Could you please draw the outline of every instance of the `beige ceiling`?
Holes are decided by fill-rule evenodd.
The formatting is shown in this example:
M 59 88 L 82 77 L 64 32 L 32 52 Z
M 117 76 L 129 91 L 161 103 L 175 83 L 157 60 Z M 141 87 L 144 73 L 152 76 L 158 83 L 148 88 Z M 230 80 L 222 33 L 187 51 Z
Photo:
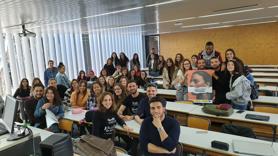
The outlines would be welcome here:
M 193 30 L 206 28 L 235 26 L 243 24 L 252 24 L 260 22 L 273 22 L 278 20 L 278 0 L 167 0 L 169 1 L 161 0 L 2 0 L 0 3 L 0 19 L 2 27 L 7 30 L 19 30 L 21 24 L 25 23 L 27 28 L 31 29 L 35 27 L 43 27 L 63 23 L 81 23 L 84 33 L 91 29 L 97 30 L 129 28 L 130 27 L 142 27 L 145 34 L 158 34 Z M 89 29 L 87 26 L 87 22 L 94 23 Z M 202 17 L 207 15 L 212 15 L 209 17 Z

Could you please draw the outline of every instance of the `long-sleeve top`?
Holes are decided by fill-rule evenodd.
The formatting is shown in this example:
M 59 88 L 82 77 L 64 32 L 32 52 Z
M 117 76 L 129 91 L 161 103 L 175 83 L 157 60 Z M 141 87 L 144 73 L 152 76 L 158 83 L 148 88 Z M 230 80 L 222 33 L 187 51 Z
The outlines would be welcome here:
M 247 105 L 250 100 L 251 90 L 250 81 L 244 76 L 242 75 L 238 77 L 232 82 L 233 78 L 233 75 L 230 79 L 230 84 L 229 82 L 230 91 L 226 93 L 226 98 L 232 101 L 232 104 L 236 104 Z
M 92 134 L 98 137 L 105 138 L 103 139 L 113 138 L 115 127 L 117 123 L 122 126 L 125 125 L 125 122 L 120 118 L 118 116 L 115 112 L 106 111 L 106 112 L 95 111 L 92 115 L 92 124 L 93 122 Z
M 90 94 L 90 93 L 88 90 L 85 95 L 81 96 L 79 96 L 77 91 L 75 91 L 71 94 L 70 101 L 71 105 L 73 106 L 80 107 L 84 107 L 84 108 L 86 107 L 89 100 Z
M 42 118 L 40 117 L 45 116 L 46 113 L 44 109 L 42 109 L 42 106 L 46 103 L 46 99 L 44 98 L 43 98 L 39 100 L 37 104 L 36 109 L 34 113 L 35 118 Z M 59 119 L 64 116 L 64 112 L 63 105 L 61 104 L 57 105 L 53 105 L 49 108 L 48 108 L 52 113 L 56 115 L 57 118 Z
M 170 156 L 175 154 L 157 154 L 149 153 L 148 150 L 148 143 L 151 143 L 155 145 L 163 148 L 169 151 L 172 151 L 177 145 L 179 140 L 180 132 L 180 126 L 178 122 L 174 119 L 166 115 L 163 121 L 162 120 L 162 125 L 165 131 L 168 135 L 168 137 L 163 141 L 161 141 L 159 133 L 157 128 L 152 124 L 153 118 L 151 117 L 145 118 L 141 126 L 139 139 L 141 149 L 146 155 L 151 156 L 163 156 L 165 155 Z
M 108 77 L 109 75 L 110 77 L 113 73 L 114 75 L 115 69 L 115 68 L 112 63 L 112 65 L 105 64 L 104 67 L 104 69 L 106 69 Z
M 218 78 L 217 81 L 213 76 L 212 78 L 213 90 L 215 90 L 215 98 L 213 103 L 215 104 L 230 103 L 230 101 L 226 99 L 226 93 L 230 91 L 229 84 L 229 79 L 230 79 L 228 74 L 227 74 L 223 71 L 215 71 L 215 73 Z
M 28 89 L 22 89 L 18 88 L 14 94 L 13 97 L 15 98 L 19 97 L 22 98 L 30 96 L 30 92 L 31 88 L 30 90 L 31 87 L 26 88 Z
M 72 92 L 70 87 L 69 89 L 67 89 L 64 95 L 63 101 L 62 101 L 65 106 L 71 106 L 70 100 Z
M 24 103 L 25 112 L 28 119 L 27 118 L 28 122 L 29 124 L 30 122 L 31 126 L 34 126 L 35 122 L 34 112 L 35 112 L 37 104 L 39 100 L 37 99 L 33 96 L 31 97 L 30 97 L 27 99 L 26 100 Z
M 65 74 L 63 74 L 59 72 L 59 74 L 58 72 L 55 78 L 57 82 L 58 86 L 60 83 L 60 85 L 64 85 L 66 88 L 70 88 L 70 81 L 67 75 Z
M 58 70 L 56 67 L 51 68 L 53 69 L 48 68 L 45 70 L 44 75 L 44 82 L 45 86 L 48 86 L 48 80 L 51 78 L 55 78 L 56 74 L 57 76 Z
M 136 114 L 142 119 L 146 118 L 151 116 L 150 111 L 149 98 L 147 97 L 143 98 L 139 103 L 139 104 Z

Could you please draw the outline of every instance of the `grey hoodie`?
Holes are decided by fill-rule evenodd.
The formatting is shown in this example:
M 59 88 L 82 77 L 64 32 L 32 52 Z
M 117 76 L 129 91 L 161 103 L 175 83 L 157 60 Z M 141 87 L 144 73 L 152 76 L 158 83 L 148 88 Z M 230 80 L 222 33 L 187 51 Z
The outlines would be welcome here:
M 250 81 L 244 76 L 242 75 L 236 79 L 233 83 L 234 84 L 231 84 L 232 78 L 231 76 L 230 81 L 230 92 L 226 93 L 226 98 L 232 101 L 232 104 L 240 104 L 244 105 L 249 103 L 248 102 L 252 99 L 250 99 L 251 91 Z

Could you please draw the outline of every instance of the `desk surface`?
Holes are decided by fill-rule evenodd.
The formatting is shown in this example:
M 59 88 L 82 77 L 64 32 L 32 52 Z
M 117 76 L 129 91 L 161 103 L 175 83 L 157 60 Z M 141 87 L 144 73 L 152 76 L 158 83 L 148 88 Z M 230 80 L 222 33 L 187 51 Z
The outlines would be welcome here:
M 276 86 L 259 86 L 259 90 L 262 91 L 269 91 L 278 92 L 278 87 Z
M 9 136 L 9 134 L 5 134 L 5 135 L 0 136 L 0 151 L 4 150 L 19 144 L 24 142 L 30 139 L 30 136 L 25 137 L 21 139 L 13 141 L 7 141 L 7 139 Z M 33 136 L 39 136 L 40 134 L 42 141 L 54 133 L 44 130 L 29 126 L 29 127 L 33 132 Z
M 252 71 L 255 72 L 278 72 L 278 69 L 272 68 L 252 68 Z
M 257 72 L 252 72 L 254 73 L 250 73 L 255 77 L 278 77 L 278 73 L 271 73 Z
M 217 152 L 227 154 L 232 154 L 239 155 L 235 153 L 234 153 L 232 149 L 232 140 L 240 140 L 253 142 L 262 143 L 266 143 L 271 144 L 271 142 L 255 139 L 244 137 L 232 135 L 216 132 L 210 131 L 206 131 L 198 129 L 181 126 L 181 131 L 180 135 L 179 142 L 185 145 L 193 146 L 194 147 Z M 214 140 L 223 141 L 229 144 L 230 148 L 229 147 L 229 151 L 224 151 L 212 148 L 211 147 L 211 141 L 213 141 Z M 126 124 L 130 127 L 134 129 L 131 133 L 138 135 L 139 135 L 140 129 L 140 125 L 133 120 L 131 121 L 127 121 Z M 278 155 L 278 143 L 274 143 L 273 145 L 276 152 Z M 122 126 L 121 128 L 118 124 L 115 128 L 121 131 L 123 131 Z
M 278 68 L 278 65 L 248 65 L 248 67 L 253 68 Z
M 254 78 L 254 81 L 260 83 L 278 83 L 278 79 L 272 78 Z
M 191 115 L 195 115 L 200 116 L 209 117 L 226 120 L 240 121 L 252 123 L 259 124 L 275 126 L 278 126 L 278 114 L 265 113 L 252 111 L 245 111 L 242 113 L 236 113 L 237 110 L 234 110 L 234 113 L 227 117 L 221 116 L 217 116 L 205 113 L 202 110 L 202 106 L 198 106 L 189 114 Z M 247 119 L 245 117 L 246 114 L 252 114 L 261 115 L 270 116 L 270 120 L 268 121 L 263 121 Z
M 255 100 L 252 100 L 254 104 L 255 103 L 262 103 L 269 104 L 278 105 L 278 97 L 274 96 L 259 96 L 259 98 Z

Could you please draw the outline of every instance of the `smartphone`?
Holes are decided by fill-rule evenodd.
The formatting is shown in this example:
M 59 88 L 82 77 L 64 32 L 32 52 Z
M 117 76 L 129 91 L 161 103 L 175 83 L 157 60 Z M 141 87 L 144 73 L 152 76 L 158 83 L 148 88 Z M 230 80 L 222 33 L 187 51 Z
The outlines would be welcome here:
M 235 113 L 243 113 L 245 111 L 243 110 L 239 110 Z

